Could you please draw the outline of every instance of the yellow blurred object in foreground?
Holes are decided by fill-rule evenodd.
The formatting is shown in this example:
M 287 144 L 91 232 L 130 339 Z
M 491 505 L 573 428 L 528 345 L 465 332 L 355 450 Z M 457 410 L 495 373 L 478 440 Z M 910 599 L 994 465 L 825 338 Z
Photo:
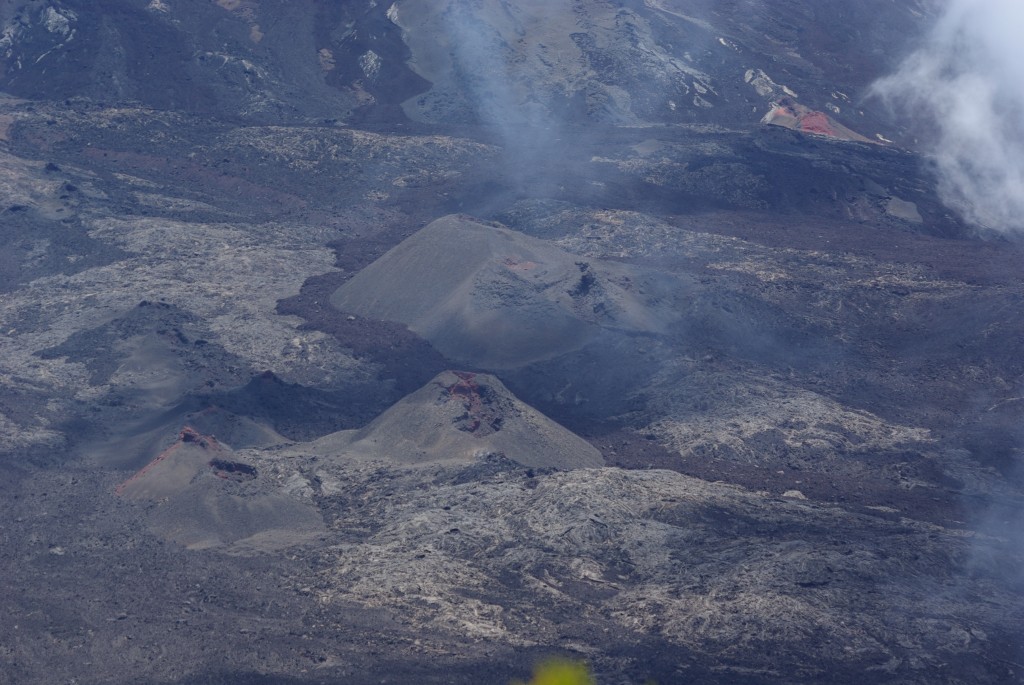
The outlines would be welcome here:
M 553 659 L 544 662 L 535 668 L 533 677 L 527 685 L 597 685 L 585 664 L 565 659 Z M 512 685 L 524 685 L 521 681 L 517 681 Z

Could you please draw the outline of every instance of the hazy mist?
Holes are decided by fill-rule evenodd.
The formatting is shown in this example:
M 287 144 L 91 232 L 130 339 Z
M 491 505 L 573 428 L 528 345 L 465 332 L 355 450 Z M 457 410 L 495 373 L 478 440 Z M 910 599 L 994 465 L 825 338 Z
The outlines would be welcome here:
M 1024 4 L 1017 0 L 951 0 L 922 47 L 909 56 L 895 73 L 877 82 L 873 90 L 917 123 L 927 152 L 933 157 L 939 175 L 940 191 L 945 202 L 974 224 L 1010 233 L 1024 233 L 1024 43 L 1020 40 L 1024 27 Z

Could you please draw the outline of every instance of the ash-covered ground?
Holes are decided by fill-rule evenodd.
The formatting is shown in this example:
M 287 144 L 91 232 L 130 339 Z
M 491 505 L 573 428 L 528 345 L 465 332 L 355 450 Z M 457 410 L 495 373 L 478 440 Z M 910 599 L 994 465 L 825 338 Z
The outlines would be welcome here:
M 0 1 L 0 569 L 0 681 L 15 683 L 508 683 L 550 653 L 586 660 L 600 683 L 1018 683 L 1024 672 L 1022 409 L 1024 405 L 1024 251 L 1017 236 L 970 223 L 943 192 L 914 122 L 870 93 L 938 19 L 938 3 L 625 1 L 333 3 L 256 0 Z

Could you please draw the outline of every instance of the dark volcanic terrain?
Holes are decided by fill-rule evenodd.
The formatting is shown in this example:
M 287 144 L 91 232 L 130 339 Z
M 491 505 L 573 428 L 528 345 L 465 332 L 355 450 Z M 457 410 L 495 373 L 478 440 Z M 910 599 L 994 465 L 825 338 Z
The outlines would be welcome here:
M 0 615 L 0 683 L 509 683 L 551 653 L 587 661 L 599 683 L 1019 683 L 1024 676 L 1024 278 L 1021 240 L 969 225 L 943 203 L 913 127 L 867 93 L 935 22 L 941 3 L 659 0 L 401 0 L 389 3 L 260 0 L 0 0 Z

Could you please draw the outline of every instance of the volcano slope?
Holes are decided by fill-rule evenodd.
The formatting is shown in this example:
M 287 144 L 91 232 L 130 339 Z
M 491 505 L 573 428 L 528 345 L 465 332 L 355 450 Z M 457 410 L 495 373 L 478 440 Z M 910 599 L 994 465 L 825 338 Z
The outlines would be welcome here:
M 230 449 L 223 446 L 212 436 L 204 435 L 187 426 L 175 442 L 137 473 L 116 487 L 115 493 L 128 499 L 156 504 L 148 513 L 150 528 L 157 535 L 191 549 L 200 549 L 241 541 L 242 545 L 252 545 L 257 535 L 264 549 L 275 549 L 272 540 L 285 540 L 284 547 L 290 546 L 307 534 L 319 532 L 322 525 L 315 509 L 281 493 L 265 493 L 251 487 L 247 490 L 237 485 L 258 479 L 258 471 L 247 464 L 232 460 Z
M 613 263 L 589 262 L 544 242 L 494 224 L 490 226 L 468 217 L 449 216 L 432 222 L 346 282 L 330 299 L 338 310 L 403 323 L 449 358 L 483 368 L 514 368 L 585 347 L 606 331 L 632 335 L 662 333 L 680 318 L 677 313 L 687 285 L 666 275 Z
M 326 456 L 341 455 L 363 459 L 411 464 L 452 460 L 470 461 L 491 455 L 502 456 L 523 466 L 563 470 L 604 465 L 598 449 L 516 399 L 499 380 L 488 375 L 456 371 L 439 374 L 427 386 L 398 402 L 362 430 L 326 436 L 313 443 L 312 450 Z
M 552 653 L 588 660 L 601 682 L 804 683 L 1019 683 L 1022 598 L 1021 354 L 1024 251 L 1013 239 L 979 233 L 944 207 L 907 129 L 863 92 L 934 18 L 934 3 L 637 1 L 340 3 L 323 1 L 12 0 L 0 5 L 0 574 L 0 680 L 21 683 L 509 682 Z

